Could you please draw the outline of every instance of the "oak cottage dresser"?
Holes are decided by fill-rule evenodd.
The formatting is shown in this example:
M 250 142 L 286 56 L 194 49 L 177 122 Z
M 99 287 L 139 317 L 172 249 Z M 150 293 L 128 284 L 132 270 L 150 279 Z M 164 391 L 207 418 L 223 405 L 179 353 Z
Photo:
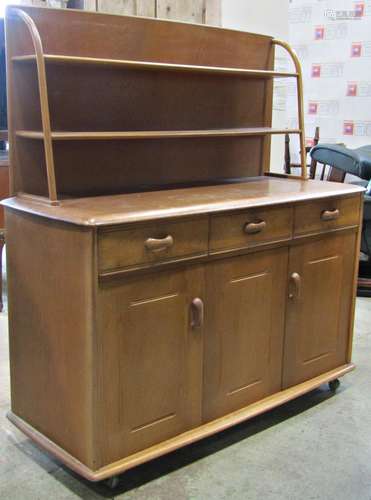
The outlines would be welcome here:
M 270 135 L 287 132 L 271 128 L 273 78 L 293 78 L 298 84 L 299 127 L 288 132 L 299 135 L 303 153 L 304 143 L 301 71 L 298 59 L 287 44 L 266 36 L 192 24 L 64 10 L 10 6 L 7 11 L 6 22 L 11 178 L 11 197 L 5 201 L 8 256 L 11 386 L 11 421 L 27 435 L 82 476 L 96 482 L 250 418 L 326 383 L 335 389 L 338 378 L 353 369 L 351 351 L 362 190 L 356 186 L 307 180 L 304 155 L 301 175 L 275 177 L 268 174 Z M 295 71 L 288 73 L 273 71 L 275 46 L 282 45 L 294 61 Z

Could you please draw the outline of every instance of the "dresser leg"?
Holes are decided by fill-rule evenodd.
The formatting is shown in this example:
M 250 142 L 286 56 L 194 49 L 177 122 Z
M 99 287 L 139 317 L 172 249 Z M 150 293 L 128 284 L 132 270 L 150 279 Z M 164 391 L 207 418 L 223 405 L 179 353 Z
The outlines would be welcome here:
M 116 489 L 120 482 L 120 477 L 118 474 L 117 476 L 113 476 L 107 479 L 106 482 L 107 486 L 111 489 Z
M 339 387 L 340 385 L 340 381 L 339 379 L 335 379 L 329 382 L 329 388 L 331 392 L 335 393 Z

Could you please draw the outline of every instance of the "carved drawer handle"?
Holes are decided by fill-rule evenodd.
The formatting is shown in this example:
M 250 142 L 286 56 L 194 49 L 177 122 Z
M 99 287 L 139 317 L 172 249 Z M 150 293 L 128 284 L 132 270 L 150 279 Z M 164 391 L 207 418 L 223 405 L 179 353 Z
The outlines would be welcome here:
M 159 239 L 153 238 L 148 238 L 145 242 L 145 247 L 149 250 L 153 252 L 158 252 L 169 249 L 169 248 L 173 246 L 174 242 L 173 236 L 169 235 L 167 236 Z
M 191 327 L 194 328 L 198 328 L 202 327 L 204 320 L 204 304 L 201 298 L 194 298 L 191 303 Z
M 258 222 L 254 222 L 246 223 L 244 227 L 244 232 L 248 234 L 255 234 L 263 231 L 266 227 L 266 222 L 262 220 L 263 221 Z
M 289 293 L 289 298 L 293 300 L 294 299 L 300 299 L 301 291 L 301 276 L 296 272 L 295 272 L 291 274 L 290 279 L 291 282 L 293 286 L 293 291 Z
M 340 211 L 338 209 L 335 209 L 331 210 L 324 210 L 321 214 L 321 220 L 325 221 L 329 221 L 338 219 L 340 215 Z

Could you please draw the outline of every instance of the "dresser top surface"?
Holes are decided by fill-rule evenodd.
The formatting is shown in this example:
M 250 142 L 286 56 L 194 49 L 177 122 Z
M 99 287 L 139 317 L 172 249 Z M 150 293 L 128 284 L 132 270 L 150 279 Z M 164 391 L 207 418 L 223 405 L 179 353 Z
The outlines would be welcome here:
M 180 217 L 185 216 L 206 214 L 234 210 L 299 202 L 337 196 L 347 196 L 361 193 L 364 189 L 356 185 L 322 181 L 289 179 L 270 177 L 255 177 L 239 183 L 183 188 L 115 195 L 62 200 L 58 206 L 53 206 L 23 197 L 13 197 L 1 202 L 8 208 L 47 218 L 83 226 L 102 226 Z

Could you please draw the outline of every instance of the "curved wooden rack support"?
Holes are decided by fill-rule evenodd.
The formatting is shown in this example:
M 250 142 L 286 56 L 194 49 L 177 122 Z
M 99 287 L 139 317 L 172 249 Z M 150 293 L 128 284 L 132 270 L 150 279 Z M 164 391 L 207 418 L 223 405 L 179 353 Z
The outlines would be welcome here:
M 31 37 L 35 52 L 36 58 L 38 81 L 38 85 L 40 98 L 41 114 L 45 155 L 47 179 L 50 203 L 54 205 L 58 204 L 56 186 L 54 163 L 52 140 L 48 99 L 46 74 L 44 54 L 40 35 L 36 26 L 33 20 L 27 13 L 20 9 L 14 8 L 11 12 L 23 21 L 27 27 Z
M 304 112 L 303 89 L 303 82 L 301 65 L 299 60 L 295 52 L 288 43 L 278 39 L 273 39 L 272 42 L 276 45 L 281 47 L 287 51 L 291 58 L 295 66 L 297 83 L 297 95 L 298 117 L 298 123 L 300 142 L 301 169 L 302 173 L 301 178 L 308 181 L 307 165 L 306 161 L 305 138 Z

